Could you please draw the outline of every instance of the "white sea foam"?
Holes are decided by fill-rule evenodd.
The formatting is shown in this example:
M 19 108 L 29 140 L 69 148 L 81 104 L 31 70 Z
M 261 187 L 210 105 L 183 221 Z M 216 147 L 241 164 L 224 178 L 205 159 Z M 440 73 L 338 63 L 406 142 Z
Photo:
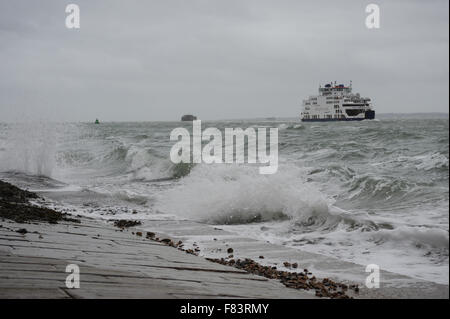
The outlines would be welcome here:
M 279 130 L 294 129 L 301 129 L 305 127 L 301 124 L 284 123 L 280 124 L 279 123 L 278 128 Z
M 328 213 L 329 201 L 310 185 L 307 184 L 301 170 L 294 167 L 284 167 L 279 173 L 269 176 L 260 175 L 255 167 L 220 164 L 222 165 L 199 165 L 194 168 L 189 175 L 179 181 L 178 185 L 160 194 L 157 209 L 163 211 L 170 212 L 194 219 L 214 223 L 246 223 L 254 221 L 262 221 L 276 219 L 304 217 Z
M 402 226 L 392 230 L 388 230 L 384 229 L 379 231 L 372 234 L 372 237 L 377 243 L 393 241 L 398 242 L 406 242 L 418 246 L 426 246 L 434 248 L 446 248 L 448 251 L 449 245 L 449 232 L 445 230 L 438 228 Z
M 416 166 L 417 169 L 422 169 L 426 171 L 437 168 L 441 168 L 446 167 L 448 168 L 449 164 L 449 160 L 448 157 L 442 154 L 435 152 L 421 156 L 417 156 L 413 158 L 419 162 Z
M 392 165 L 400 165 L 405 166 L 414 167 L 419 170 L 423 170 L 428 171 L 434 169 L 444 168 L 449 166 L 449 160 L 447 156 L 438 152 L 429 152 L 423 155 L 407 156 L 399 156 L 389 160 L 381 162 L 372 163 L 371 166 Z
M 371 121 L 352 123 L 299 124 L 294 121 L 274 124 L 280 128 L 280 165 L 277 174 L 266 176 L 259 175 L 258 168 L 247 165 L 174 165 L 168 158 L 170 147 L 167 141 L 171 129 L 180 123 L 116 123 L 96 125 L 84 124 L 64 124 L 64 130 L 57 126 L 45 125 L 24 126 L 0 125 L 0 171 L 21 171 L 29 174 L 53 176 L 51 181 L 22 174 L 12 174 L 11 178 L 23 179 L 32 189 L 59 190 L 77 193 L 73 207 L 83 215 L 105 219 L 189 219 L 203 223 L 226 224 L 220 227 L 241 235 L 335 257 L 362 264 L 378 263 L 383 269 L 448 284 L 448 276 L 442 275 L 448 267 L 448 122 L 403 121 L 400 127 L 398 121 L 384 120 L 378 124 Z M 238 122 L 235 126 L 264 127 L 269 122 Z M 68 187 L 62 188 L 53 179 L 62 180 Z M 85 195 L 87 206 L 77 204 Z M 216 123 L 230 127 L 234 123 Z

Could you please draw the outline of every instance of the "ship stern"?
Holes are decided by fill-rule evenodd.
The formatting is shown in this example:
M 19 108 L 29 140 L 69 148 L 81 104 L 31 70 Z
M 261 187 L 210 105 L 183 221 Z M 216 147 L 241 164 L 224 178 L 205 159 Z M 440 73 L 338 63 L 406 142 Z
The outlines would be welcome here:
M 365 119 L 375 119 L 375 111 L 373 110 L 367 110 L 369 111 L 365 111 Z

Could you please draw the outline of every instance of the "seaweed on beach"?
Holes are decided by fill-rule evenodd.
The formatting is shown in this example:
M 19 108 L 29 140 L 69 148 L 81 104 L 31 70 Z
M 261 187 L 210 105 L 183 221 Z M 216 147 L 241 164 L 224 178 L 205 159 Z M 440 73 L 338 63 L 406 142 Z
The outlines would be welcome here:
M 34 199 L 38 198 L 37 194 L 24 190 L 21 189 L 9 183 L 4 182 L 0 180 L 0 202 L 19 203 L 28 203 L 29 199 Z
M 37 199 L 38 195 L 32 192 L 26 191 L 6 182 L 0 181 L 0 218 L 8 219 L 18 223 L 24 223 L 37 221 L 55 224 L 59 221 L 81 222 L 79 220 L 72 218 L 66 216 L 68 215 L 48 208 L 36 206 L 29 203 L 29 199 Z
M 123 220 L 118 220 L 114 221 L 114 225 L 117 227 L 122 228 L 134 227 L 135 226 L 141 225 L 141 222 L 139 221 L 127 220 L 121 219 Z

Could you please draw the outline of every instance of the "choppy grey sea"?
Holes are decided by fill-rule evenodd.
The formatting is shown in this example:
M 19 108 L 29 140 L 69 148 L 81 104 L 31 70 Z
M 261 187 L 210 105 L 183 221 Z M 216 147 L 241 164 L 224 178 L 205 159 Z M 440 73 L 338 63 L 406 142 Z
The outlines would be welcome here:
M 31 189 L 52 193 L 65 192 L 72 195 L 60 198 L 58 205 L 69 206 L 78 213 L 101 219 L 128 218 L 146 220 L 191 220 L 206 225 L 214 224 L 237 234 L 362 264 L 376 263 L 384 269 L 436 282 L 449 284 L 449 122 L 448 115 L 384 115 L 373 121 L 351 122 L 301 123 L 298 119 L 203 121 L 202 128 L 216 127 L 222 130 L 226 127 L 277 127 L 279 131 L 279 168 L 275 175 L 260 175 L 256 165 L 240 164 L 172 164 L 168 154 L 174 142 L 169 140 L 171 130 L 181 126 L 191 129 L 191 123 L 171 122 L 103 123 L 99 125 L 88 123 L 0 123 L 0 178 Z

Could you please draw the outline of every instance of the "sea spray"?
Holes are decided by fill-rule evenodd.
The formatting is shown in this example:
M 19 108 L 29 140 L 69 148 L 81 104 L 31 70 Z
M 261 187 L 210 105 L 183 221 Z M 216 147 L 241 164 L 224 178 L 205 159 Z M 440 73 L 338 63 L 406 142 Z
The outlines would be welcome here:
M 190 174 L 179 181 L 176 186 L 158 195 L 158 203 L 156 208 L 161 211 L 169 212 L 201 221 L 219 224 L 237 224 L 275 220 L 306 218 L 316 215 L 328 214 L 328 203 L 326 198 L 311 185 L 307 184 L 301 170 L 294 167 L 285 167 L 282 171 L 272 175 L 260 175 L 256 167 L 245 165 L 226 164 L 216 165 L 198 164 L 192 169 Z
M 57 128 L 55 124 L 40 122 L 32 122 L 28 123 L 16 123 L 8 125 L 7 131 L 6 144 L 0 154 L 0 171 L 16 171 L 36 175 L 51 176 L 55 165 L 55 157 L 57 138 Z

